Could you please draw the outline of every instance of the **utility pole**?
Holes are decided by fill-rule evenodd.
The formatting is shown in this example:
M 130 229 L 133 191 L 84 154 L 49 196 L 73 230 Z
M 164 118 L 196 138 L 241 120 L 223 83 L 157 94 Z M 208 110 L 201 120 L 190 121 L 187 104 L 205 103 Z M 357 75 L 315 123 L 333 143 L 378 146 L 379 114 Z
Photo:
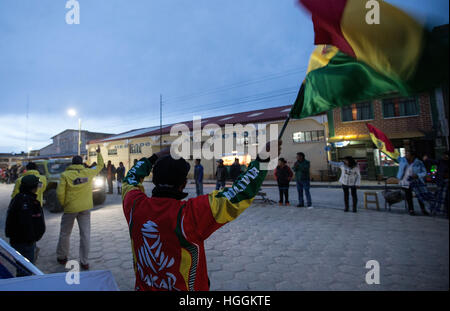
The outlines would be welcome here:
M 162 149 L 162 94 L 160 94 L 160 152 Z
M 28 159 L 30 155 L 30 151 L 28 147 L 28 132 L 29 114 L 29 94 L 27 94 L 26 111 L 26 150 L 28 153 Z
M 78 154 L 80 157 L 81 153 L 81 118 L 78 119 L 79 123 L 78 139 Z

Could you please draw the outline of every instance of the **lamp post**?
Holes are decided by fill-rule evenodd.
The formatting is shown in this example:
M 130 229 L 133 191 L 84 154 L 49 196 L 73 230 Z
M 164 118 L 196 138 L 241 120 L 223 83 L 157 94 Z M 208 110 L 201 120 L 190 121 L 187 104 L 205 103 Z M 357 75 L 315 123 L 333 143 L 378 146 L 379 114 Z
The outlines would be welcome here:
M 79 127 L 78 132 L 78 154 L 80 157 L 81 153 L 81 118 L 78 118 L 78 123 Z M 76 110 L 73 109 L 69 109 L 67 113 L 68 113 L 69 116 L 74 117 L 78 114 L 77 113 Z

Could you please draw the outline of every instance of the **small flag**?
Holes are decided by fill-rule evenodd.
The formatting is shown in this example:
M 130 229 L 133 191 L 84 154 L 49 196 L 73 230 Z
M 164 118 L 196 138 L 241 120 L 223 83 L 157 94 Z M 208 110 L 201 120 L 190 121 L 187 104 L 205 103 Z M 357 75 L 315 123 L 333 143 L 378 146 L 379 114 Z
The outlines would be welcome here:
M 377 147 L 377 148 L 391 158 L 391 159 L 396 160 L 400 156 L 399 151 L 395 149 L 393 145 L 386 135 L 381 131 L 375 127 L 367 123 L 366 124 L 366 125 L 370 133 L 370 136 L 373 142 Z

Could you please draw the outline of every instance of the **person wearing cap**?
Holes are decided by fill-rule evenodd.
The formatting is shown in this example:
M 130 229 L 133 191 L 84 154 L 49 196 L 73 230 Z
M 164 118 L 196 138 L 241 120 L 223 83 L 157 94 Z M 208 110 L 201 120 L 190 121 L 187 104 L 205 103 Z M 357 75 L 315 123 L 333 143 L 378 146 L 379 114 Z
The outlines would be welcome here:
M 26 166 L 26 170 L 22 175 L 21 177 L 16 180 L 14 189 L 11 198 L 14 198 L 20 191 L 21 182 L 23 177 L 25 176 L 32 175 L 36 176 L 39 180 L 40 181 L 36 195 L 39 202 L 40 202 L 41 206 L 43 206 L 43 194 L 47 186 L 47 180 L 45 176 L 41 175 L 37 169 L 37 165 L 33 162 L 29 162 Z
M 224 165 L 224 161 L 221 159 L 217 161 L 216 181 L 216 190 L 219 190 L 224 188 L 226 183 L 226 180 L 228 176 L 228 172 L 226 167 Z
M 94 168 L 86 168 L 83 164 L 83 159 L 79 156 L 73 156 L 72 163 L 61 175 L 57 188 L 57 196 L 60 203 L 64 210 L 61 220 L 59 241 L 57 247 L 57 262 L 64 265 L 67 263 L 67 258 L 69 250 L 71 232 L 76 218 L 80 230 L 80 265 L 82 269 L 89 270 L 88 258 L 90 245 L 90 211 L 93 207 L 92 184 L 93 178 L 103 169 L 104 165 L 103 157 L 98 146 L 97 153 L 97 166 Z
M 258 158 L 249 165 L 247 170 L 235 181 L 232 187 L 184 200 L 188 194 L 183 191 L 186 185 L 190 165 L 182 158 L 175 160 L 169 154 L 168 148 L 148 158 L 142 158 L 128 173 L 123 182 L 123 211 L 128 224 L 132 248 L 135 274 L 135 290 L 144 291 L 180 290 L 187 291 L 209 290 L 209 280 L 207 271 L 204 241 L 215 231 L 227 223 L 237 218 L 251 204 L 268 171 L 260 167 L 262 161 Z M 151 198 L 145 194 L 142 182 L 150 173 L 153 167 L 153 188 Z
M 45 223 L 43 210 L 37 196 L 37 192 L 39 188 L 40 179 L 34 175 L 26 175 L 21 178 L 21 182 L 18 194 L 14 196 L 9 205 L 7 212 L 5 230 L 5 234 L 10 240 L 10 245 L 31 262 L 35 263 L 35 258 L 36 242 L 40 240 L 45 232 Z M 24 272 L 18 269 L 17 276 L 25 276 Z

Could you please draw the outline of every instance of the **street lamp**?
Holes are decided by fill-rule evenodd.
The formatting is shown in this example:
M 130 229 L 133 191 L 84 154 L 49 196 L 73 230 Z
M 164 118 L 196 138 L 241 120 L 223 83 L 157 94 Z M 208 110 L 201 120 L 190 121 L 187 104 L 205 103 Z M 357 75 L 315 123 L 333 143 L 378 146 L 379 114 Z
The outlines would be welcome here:
M 78 118 L 79 127 L 78 138 L 78 154 L 80 157 L 81 153 L 81 118 Z M 69 116 L 74 117 L 78 114 L 77 113 L 75 109 L 69 109 L 67 112 Z

